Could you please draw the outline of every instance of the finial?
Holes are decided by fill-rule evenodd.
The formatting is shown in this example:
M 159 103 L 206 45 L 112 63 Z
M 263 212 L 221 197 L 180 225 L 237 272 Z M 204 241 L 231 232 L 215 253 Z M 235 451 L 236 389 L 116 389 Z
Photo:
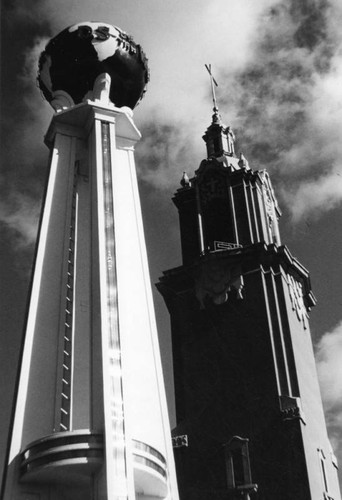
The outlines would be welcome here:
M 241 168 L 245 168 L 249 169 L 249 164 L 247 160 L 243 154 L 244 153 L 240 152 L 240 158 L 238 162 L 238 164 L 240 167 Z
M 207 65 L 206 63 L 205 66 L 210 76 L 211 86 L 213 102 L 214 106 L 213 110 L 216 116 L 217 114 L 218 116 L 218 109 L 214 84 L 217 88 L 218 86 L 218 84 L 212 74 L 211 69 L 211 64 Z
M 182 187 L 190 187 L 191 185 L 189 178 L 186 172 L 183 172 L 183 175 L 181 180 L 180 183 Z

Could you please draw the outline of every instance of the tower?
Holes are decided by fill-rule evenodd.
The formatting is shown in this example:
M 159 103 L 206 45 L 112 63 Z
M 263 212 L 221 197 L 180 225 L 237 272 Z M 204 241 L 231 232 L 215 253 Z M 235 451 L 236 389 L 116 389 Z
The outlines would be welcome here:
M 211 123 L 203 136 L 208 154 L 190 180 L 185 173 L 173 200 L 179 213 L 182 254 L 182 266 L 164 272 L 157 286 L 165 301 L 171 318 L 177 425 L 174 431 L 176 465 L 181 500 L 243 499 L 270 500 L 303 500 L 340 499 L 336 468 L 337 464 L 328 439 L 317 378 L 308 321 L 310 308 L 315 304 L 308 272 L 281 242 L 277 223 L 281 214 L 267 171 L 252 171 L 244 156 L 237 157 L 234 148 L 234 135 L 231 128 L 223 125 L 214 95 L 214 112 Z
M 21 365 L 8 463 L 7 477 L 3 500 L 128 500 L 157 498 L 178 499 L 170 432 L 151 291 L 134 161 L 134 145 L 141 137 L 133 121 L 132 109 L 143 95 L 148 78 L 147 61 L 140 46 L 118 28 L 102 23 L 85 22 L 68 28 L 51 40 L 41 56 L 38 81 L 42 91 L 55 110 L 45 141 L 50 150 L 50 169 L 41 221 Z

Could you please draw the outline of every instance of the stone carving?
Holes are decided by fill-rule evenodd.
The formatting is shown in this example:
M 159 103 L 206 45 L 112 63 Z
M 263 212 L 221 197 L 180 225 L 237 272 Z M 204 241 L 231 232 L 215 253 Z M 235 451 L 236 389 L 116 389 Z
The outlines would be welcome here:
M 233 131 L 229 125 L 226 130 L 228 142 L 228 153 L 232 155 L 236 154 L 235 153 L 234 142 L 235 144 L 235 135 Z
M 172 442 L 173 448 L 189 447 L 188 446 L 188 435 L 184 434 L 185 435 L 173 436 L 172 438 Z
M 217 199 L 218 198 L 223 199 L 228 197 L 226 182 L 220 177 L 213 175 L 208 175 L 200 184 L 200 195 L 201 205 L 204 206 L 213 199 Z
M 280 396 L 279 398 L 281 414 L 284 421 L 291 420 L 296 420 L 300 419 L 305 425 L 305 416 L 302 409 L 301 405 L 300 398 L 296 397 L 284 396 Z
M 278 205 L 272 186 L 268 173 L 265 171 L 261 171 L 260 175 L 262 179 L 263 187 L 263 197 L 265 206 L 266 214 L 266 221 L 268 224 L 269 230 L 269 234 L 272 238 L 273 242 L 279 245 L 281 244 L 278 226 L 278 220 L 281 213 L 279 209 Z
M 201 264 L 199 275 L 195 278 L 196 286 L 196 296 L 200 303 L 203 309 L 205 306 L 205 301 L 207 298 L 211 299 L 214 304 L 219 305 L 226 302 L 230 293 L 235 292 L 236 298 L 243 299 L 242 291 L 244 284 L 240 266 L 233 266 L 220 260 L 215 259 Z
M 296 312 L 298 319 L 303 322 L 304 329 L 308 329 L 308 313 L 304 302 L 303 295 L 302 287 L 301 283 L 297 281 L 290 275 L 287 276 L 288 280 L 289 292 L 291 300 L 292 305 L 292 309 Z
M 264 187 L 264 197 L 266 210 L 269 227 L 272 228 L 272 224 L 274 219 L 274 215 L 273 204 L 269 189 L 267 188 L 269 187 Z

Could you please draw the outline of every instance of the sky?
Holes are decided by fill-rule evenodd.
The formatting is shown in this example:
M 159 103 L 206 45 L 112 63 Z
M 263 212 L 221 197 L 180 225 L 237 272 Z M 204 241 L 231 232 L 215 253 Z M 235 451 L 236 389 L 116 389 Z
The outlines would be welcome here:
M 19 347 L 22 336 L 38 223 L 48 163 L 48 151 L 42 141 L 53 113 L 36 86 L 37 61 L 48 40 L 67 26 L 83 21 L 101 21 L 119 26 L 141 44 L 149 60 L 151 78 L 146 95 L 134 113 L 135 121 L 143 136 L 136 148 L 136 159 L 152 282 L 156 282 L 163 271 L 181 264 L 177 211 L 171 200 L 184 170 L 191 177 L 206 153 L 202 136 L 211 121 L 212 107 L 209 78 L 203 64 L 210 63 L 218 83 L 217 98 L 223 121 L 232 127 L 237 139 L 236 150 L 243 152 L 252 169 L 268 169 L 283 214 L 280 223 L 282 241 L 310 272 L 313 291 L 319 303 L 311 312 L 311 328 L 322 395 L 331 442 L 342 465 L 342 240 L 341 221 L 342 199 L 342 4 L 340 0 L 175 0 L 96 0 L 1 0 L 1 66 L 0 275 L 0 371 L 1 421 L 0 450 L 5 446 Z M 155 304 L 172 420 L 174 419 L 168 314 L 160 296 L 155 292 Z

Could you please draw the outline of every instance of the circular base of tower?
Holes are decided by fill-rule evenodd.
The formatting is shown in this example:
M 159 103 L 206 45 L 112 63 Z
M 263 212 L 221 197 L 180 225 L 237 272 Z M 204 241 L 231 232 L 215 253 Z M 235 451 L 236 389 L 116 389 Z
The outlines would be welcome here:
M 25 482 L 53 483 L 62 481 L 75 482 L 79 483 L 81 476 L 89 476 L 99 469 L 103 462 L 103 438 L 102 434 L 97 434 L 87 431 L 79 431 L 61 432 L 46 436 L 30 444 L 22 453 L 22 459 L 20 467 L 21 473 L 21 480 Z
M 164 457 L 159 451 L 143 442 L 137 440 L 133 440 L 133 463 L 134 477 L 135 491 L 138 497 L 145 496 L 149 497 L 164 498 L 167 496 L 168 492 L 167 475 L 166 462 Z

